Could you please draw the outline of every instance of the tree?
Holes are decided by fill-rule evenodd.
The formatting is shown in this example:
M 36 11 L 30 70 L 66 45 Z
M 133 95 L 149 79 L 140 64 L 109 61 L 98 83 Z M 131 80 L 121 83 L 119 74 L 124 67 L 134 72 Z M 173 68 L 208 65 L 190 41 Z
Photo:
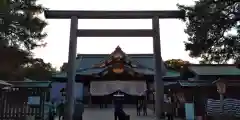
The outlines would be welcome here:
M 180 9 L 185 10 L 187 17 L 185 22 L 187 27 L 185 31 L 189 35 L 188 41 L 185 42 L 185 49 L 190 52 L 191 57 L 201 57 L 204 63 L 225 63 L 231 60 L 235 60 L 239 59 L 240 55 L 240 24 L 238 24 L 240 16 L 240 5 L 236 4 L 240 0 L 200 0 L 196 1 L 194 6 L 178 5 Z
M 37 81 L 44 80 L 42 81 L 50 80 L 53 72 L 56 72 L 56 68 L 55 70 L 50 63 L 45 63 L 42 59 L 36 58 L 38 59 L 32 59 L 27 65 L 22 68 L 22 74 L 21 72 L 22 78 L 28 78 L 34 80 L 39 80 Z
M 14 80 L 14 81 L 18 80 L 22 80 L 25 78 L 27 78 L 35 80 L 49 80 L 53 72 L 56 72 L 56 68 L 55 70 L 50 63 L 46 63 L 41 59 L 39 58 L 33 59 L 31 55 L 26 52 L 23 51 L 13 47 L 8 47 L 4 48 L 1 48 L 0 51 L 0 56 L 4 56 L 4 59 L 0 59 L 0 79 L 9 80 Z
M 61 72 L 66 72 L 67 70 L 67 66 L 68 64 L 67 63 L 63 63 L 63 64 L 60 69 Z
M 25 63 L 28 63 L 30 59 L 31 55 L 29 53 L 19 49 L 15 47 L 0 47 L 0 57 L 1 55 L 0 64 L 0 79 L 8 80 L 10 79 L 14 79 L 12 78 L 21 68 L 21 67 L 25 65 Z
M 34 59 L 31 52 L 34 48 L 45 45 L 43 39 L 47 34 L 43 32 L 43 28 L 48 24 L 44 21 L 37 17 L 37 15 L 46 9 L 40 5 L 37 5 L 36 2 L 38 0 L 0 0 L 0 15 L 1 19 L 0 26 L 0 53 L 1 57 L 0 62 L 1 67 L 0 70 L 0 79 L 11 80 L 17 80 L 30 75 L 36 76 L 37 72 L 42 76 L 44 72 L 48 75 L 46 71 L 50 71 L 50 65 L 47 63 L 45 63 L 39 59 Z
M 189 61 L 185 61 L 180 59 L 170 59 L 168 60 L 167 60 L 164 62 L 167 67 L 168 68 L 169 68 L 179 71 L 183 68 L 184 65 L 189 64 L 191 63 Z
M 4 8 L 6 5 L 7 0 L 1 0 L 0 3 L 0 9 Z
M 1 11 L 4 15 L 2 24 L 0 24 L 0 35 L 1 45 L 8 46 L 12 46 L 16 47 L 20 49 L 26 50 L 28 51 L 33 49 L 36 47 L 44 45 L 43 39 L 46 35 L 47 34 L 43 32 L 43 28 L 48 24 L 44 21 L 37 17 L 37 15 L 45 10 L 45 8 L 40 5 L 36 5 L 36 0 L 9 0 L 7 1 L 5 9 Z

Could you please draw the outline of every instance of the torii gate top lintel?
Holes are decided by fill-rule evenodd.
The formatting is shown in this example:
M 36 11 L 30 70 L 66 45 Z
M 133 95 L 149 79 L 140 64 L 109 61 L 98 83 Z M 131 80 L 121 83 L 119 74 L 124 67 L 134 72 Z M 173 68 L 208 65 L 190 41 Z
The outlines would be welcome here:
M 158 17 L 162 19 L 167 18 L 179 18 L 184 19 L 185 17 L 185 11 L 181 10 L 176 10 L 152 11 L 76 11 L 58 10 L 49 10 L 45 11 L 45 16 L 46 18 L 55 19 L 69 19 L 73 16 L 75 16 L 79 18 L 80 19 L 150 19 L 154 17 Z

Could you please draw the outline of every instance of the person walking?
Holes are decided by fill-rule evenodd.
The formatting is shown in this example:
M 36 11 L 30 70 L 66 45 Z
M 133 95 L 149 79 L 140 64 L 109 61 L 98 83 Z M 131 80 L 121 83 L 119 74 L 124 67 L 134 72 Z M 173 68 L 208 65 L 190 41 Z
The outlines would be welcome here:
M 137 112 L 137 116 L 140 116 L 141 112 L 141 111 L 142 105 L 141 107 L 142 103 L 141 105 L 141 100 L 137 100 L 136 108 Z
M 82 101 L 78 99 L 75 101 L 74 111 L 73 116 L 73 120 L 82 120 L 83 118 L 82 117 L 84 110 L 84 105 Z

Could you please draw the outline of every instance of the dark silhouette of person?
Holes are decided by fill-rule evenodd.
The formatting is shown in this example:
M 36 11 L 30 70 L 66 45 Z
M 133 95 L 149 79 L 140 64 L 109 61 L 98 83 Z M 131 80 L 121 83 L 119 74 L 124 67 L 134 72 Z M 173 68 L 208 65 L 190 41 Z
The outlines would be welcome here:
M 104 108 L 107 108 L 108 106 L 108 102 L 107 104 L 108 100 L 107 101 L 108 97 L 107 95 L 104 95 L 104 102 L 103 100 L 104 104 Z
M 84 111 L 84 105 L 82 101 L 78 99 L 75 101 L 74 111 L 73 118 L 73 120 L 82 120 L 82 116 Z
M 147 100 L 145 98 L 142 102 L 142 108 L 144 117 L 145 116 L 147 116 Z
M 49 112 L 49 120 L 54 120 L 55 114 L 55 109 L 54 102 L 51 102 Z
M 166 111 L 167 109 L 166 113 L 167 112 L 166 116 L 168 120 L 173 120 L 174 119 L 173 116 L 174 118 L 173 112 L 174 114 L 174 108 L 172 103 L 170 102 L 165 104 L 167 104 L 167 106 Z
M 122 100 L 124 96 L 121 95 L 119 90 L 118 92 L 117 90 L 117 94 L 114 95 L 114 120 L 122 120 L 121 117 L 122 119 L 124 114 L 125 116 L 123 109 L 123 107 Z
M 114 105 L 114 119 L 116 120 L 120 120 L 121 115 L 123 110 L 123 106 L 121 100 L 117 99 L 116 98 Z
M 57 109 L 58 111 L 59 120 L 61 120 L 62 117 L 64 117 L 64 111 L 65 105 L 62 99 L 60 104 L 59 104 Z
M 141 100 L 137 100 L 137 105 L 136 106 L 137 112 L 137 116 L 140 116 L 142 107 Z

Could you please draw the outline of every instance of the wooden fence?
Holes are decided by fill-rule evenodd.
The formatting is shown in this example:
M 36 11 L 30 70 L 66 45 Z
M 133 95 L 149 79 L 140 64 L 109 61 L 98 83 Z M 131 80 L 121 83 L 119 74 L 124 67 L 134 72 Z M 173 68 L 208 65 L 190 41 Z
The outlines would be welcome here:
M 7 89 L 2 89 L 0 92 L 0 120 L 26 120 L 27 118 L 34 117 L 35 119 L 36 120 L 43 120 L 44 116 L 44 103 L 48 96 L 48 90 L 45 88 L 36 87 L 32 88 L 26 87 L 13 87 L 15 88 Z M 40 104 L 30 105 L 29 97 L 33 97 L 33 96 L 37 97 L 41 100 L 36 100 L 40 102 L 38 103 Z

